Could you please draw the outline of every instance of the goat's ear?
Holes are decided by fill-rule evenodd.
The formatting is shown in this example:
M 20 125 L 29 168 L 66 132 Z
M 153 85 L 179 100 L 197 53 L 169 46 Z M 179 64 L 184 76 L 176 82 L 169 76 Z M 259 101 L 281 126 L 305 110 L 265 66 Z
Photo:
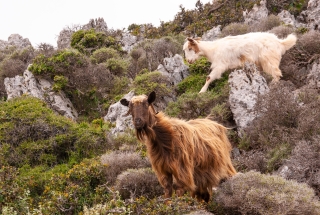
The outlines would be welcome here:
M 192 43 L 194 43 L 194 39 L 189 37 L 188 36 L 187 40 Z
M 148 99 L 148 103 L 151 104 L 155 101 L 156 97 L 156 93 L 153 91 L 149 94 Z
M 129 101 L 126 99 L 124 98 L 120 100 L 120 103 L 123 105 L 128 107 L 129 105 Z

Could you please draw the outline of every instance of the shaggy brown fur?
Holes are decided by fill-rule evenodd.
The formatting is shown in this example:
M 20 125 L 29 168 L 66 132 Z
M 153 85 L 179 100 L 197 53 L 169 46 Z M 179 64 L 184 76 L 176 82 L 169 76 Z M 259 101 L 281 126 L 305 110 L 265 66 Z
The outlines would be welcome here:
M 233 166 L 230 157 L 231 145 L 226 135 L 226 127 L 208 119 L 198 119 L 187 121 L 168 117 L 163 113 L 155 113 L 152 103 L 155 99 L 155 94 L 153 91 L 148 97 L 144 95 L 134 97 L 129 101 L 125 99 L 121 99 L 121 104 L 129 107 L 128 114 L 132 115 L 134 125 L 136 129 L 137 138 L 141 141 L 145 142 L 151 163 L 160 183 L 164 189 L 166 199 L 172 195 L 173 183 L 174 176 L 177 195 L 182 195 L 186 191 L 190 191 L 192 195 L 200 200 L 202 199 L 208 202 L 212 193 L 212 188 L 218 186 L 220 181 L 236 174 L 236 171 Z

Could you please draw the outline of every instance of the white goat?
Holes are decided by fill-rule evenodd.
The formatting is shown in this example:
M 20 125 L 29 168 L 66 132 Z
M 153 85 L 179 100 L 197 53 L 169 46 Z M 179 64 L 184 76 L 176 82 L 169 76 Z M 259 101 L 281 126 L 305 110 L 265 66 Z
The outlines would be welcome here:
M 210 83 L 215 80 L 221 78 L 222 73 L 229 69 L 234 69 L 243 66 L 246 61 L 254 63 L 264 71 L 273 77 L 273 82 L 278 82 L 282 74 L 279 65 L 283 54 L 289 49 L 296 44 L 297 38 L 295 35 L 291 34 L 284 39 L 279 39 L 275 34 L 264 32 L 256 32 L 235 36 L 230 36 L 212 41 L 202 41 L 199 39 L 188 38 L 183 47 L 186 59 L 191 64 L 201 56 L 206 57 L 211 64 L 211 72 L 207 77 L 205 85 L 201 89 L 200 93 L 206 91 Z

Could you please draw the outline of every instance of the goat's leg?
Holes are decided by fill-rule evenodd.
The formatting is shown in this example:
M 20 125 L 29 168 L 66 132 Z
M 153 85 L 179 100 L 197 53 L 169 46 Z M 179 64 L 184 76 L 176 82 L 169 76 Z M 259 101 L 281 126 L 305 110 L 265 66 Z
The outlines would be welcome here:
M 160 180 L 160 183 L 164 189 L 164 197 L 166 198 L 170 198 L 172 195 L 173 182 L 173 178 L 172 174 L 166 173 L 168 174 L 163 175 Z
M 186 191 L 185 186 L 177 181 L 174 187 L 177 197 L 178 195 L 179 197 L 184 195 Z
M 223 67 L 213 67 L 209 75 L 207 76 L 205 85 L 202 88 L 199 93 L 201 93 L 206 92 L 211 82 L 217 79 L 221 78 L 222 73 L 227 69 Z

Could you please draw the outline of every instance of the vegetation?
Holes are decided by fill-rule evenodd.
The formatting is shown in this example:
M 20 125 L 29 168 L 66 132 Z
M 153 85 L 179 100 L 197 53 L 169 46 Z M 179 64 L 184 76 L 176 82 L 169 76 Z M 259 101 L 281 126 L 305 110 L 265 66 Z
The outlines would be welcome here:
M 320 214 L 319 196 L 320 100 L 317 80 L 311 80 L 308 75 L 313 65 L 319 64 L 320 48 L 320 32 L 283 25 L 276 14 L 285 8 L 297 17 L 309 1 L 266 1 L 270 15 L 255 25 L 244 24 L 242 12 L 261 2 L 256 0 L 226 1 L 219 0 L 205 4 L 198 0 L 194 10 L 187 10 L 182 6 L 171 22 L 161 22 L 160 28 L 148 24 L 131 24 L 127 30 L 142 40 L 129 52 L 123 51 L 119 32 L 97 28 L 79 27 L 71 36 L 71 49 L 56 49 L 47 44 L 41 44 L 36 48 L 19 49 L 12 47 L 0 50 L 0 213 L 4 215 L 24 214 L 186 214 L 196 210 L 207 211 L 217 214 Z M 110 129 L 116 125 L 102 120 L 110 106 L 132 90 L 137 94 L 147 94 L 152 91 L 156 91 L 159 103 L 156 107 L 171 116 L 186 119 L 208 117 L 229 127 L 229 137 L 234 147 L 232 159 L 237 170 L 242 173 L 222 183 L 217 189 L 207 205 L 191 198 L 189 193 L 181 197 L 161 198 L 163 191 L 152 169 L 146 153 L 146 146 L 136 140 L 134 131 L 130 129 L 118 135 L 112 135 Z M 269 93 L 259 96 L 254 111 L 257 117 L 241 133 L 237 130 L 228 100 L 229 96 L 228 77 L 231 71 L 225 72 L 222 78 L 213 82 L 206 93 L 198 94 L 212 65 L 204 57 L 192 64 L 185 63 L 189 68 L 189 76 L 174 86 L 167 77 L 157 70 L 163 59 L 178 54 L 182 55 L 182 46 L 186 36 L 199 36 L 216 25 L 221 25 L 222 31 L 219 36 L 236 35 L 257 31 L 270 31 L 282 38 L 293 32 L 298 36 L 297 44 L 283 56 L 280 67 L 284 75 L 278 85 L 270 85 Z M 65 93 L 79 113 L 78 121 L 72 121 L 50 110 L 45 102 L 28 96 L 7 100 L 3 80 L 23 73 L 28 68 L 38 78 L 44 78 L 53 83 L 53 91 Z

